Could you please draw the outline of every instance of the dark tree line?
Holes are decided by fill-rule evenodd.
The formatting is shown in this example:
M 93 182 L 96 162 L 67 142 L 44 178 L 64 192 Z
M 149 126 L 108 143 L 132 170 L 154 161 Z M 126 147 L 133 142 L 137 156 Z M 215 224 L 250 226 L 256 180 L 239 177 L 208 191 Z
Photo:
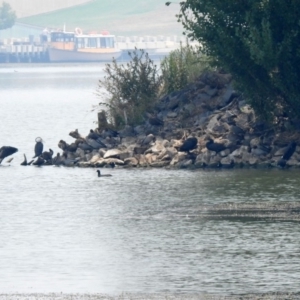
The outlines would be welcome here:
M 183 24 L 186 34 L 191 38 L 200 42 L 205 53 L 214 58 L 216 63 L 234 76 L 236 84 L 258 113 L 272 120 L 274 115 L 283 114 L 292 117 L 300 117 L 300 0 L 187 0 L 180 3 L 179 21 Z

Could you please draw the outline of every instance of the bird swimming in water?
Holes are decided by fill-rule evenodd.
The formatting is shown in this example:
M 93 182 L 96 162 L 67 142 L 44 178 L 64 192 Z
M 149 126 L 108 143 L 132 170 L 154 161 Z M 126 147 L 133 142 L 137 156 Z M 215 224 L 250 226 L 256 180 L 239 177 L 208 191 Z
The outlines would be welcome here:
M 211 151 L 220 152 L 226 149 L 226 146 L 225 145 L 220 143 L 215 143 L 212 139 L 208 139 L 210 140 L 206 143 L 206 148 Z
M 98 177 L 110 177 L 113 175 L 109 174 L 101 174 L 101 171 L 99 170 L 95 171 L 98 173 Z
M 35 139 L 36 142 L 34 150 L 35 154 L 33 158 L 39 157 L 42 154 L 43 150 L 43 140 L 39 137 Z
M 17 152 L 18 150 L 17 148 L 9 146 L 4 146 L 0 148 L 0 164 L 2 163 L 3 159 Z

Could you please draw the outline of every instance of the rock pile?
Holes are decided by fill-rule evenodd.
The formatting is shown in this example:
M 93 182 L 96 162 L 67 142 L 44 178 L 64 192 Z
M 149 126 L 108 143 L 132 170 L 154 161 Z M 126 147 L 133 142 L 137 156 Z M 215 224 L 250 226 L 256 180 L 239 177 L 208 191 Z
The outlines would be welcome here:
M 279 167 L 300 166 L 300 140 L 300 131 L 290 131 L 287 120 L 279 120 L 277 126 L 270 126 L 256 118 L 254 111 L 232 87 L 232 77 L 228 74 L 214 72 L 203 74 L 198 81 L 190 85 L 183 90 L 175 92 L 160 99 L 157 104 L 153 113 L 146 114 L 144 124 L 135 127 L 127 126 L 118 133 L 108 128 L 102 111 L 100 115 L 99 129 L 91 130 L 88 136 L 84 137 L 76 130 L 69 134 L 76 139 L 74 143 L 70 145 L 61 140 L 59 146 L 68 158 L 80 160 L 77 165 L 81 167 L 111 167 L 115 165 L 125 167 L 143 167 L 208 168 L 259 167 Z M 184 142 L 193 140 L 194 143 L 190 149 L 183 147 Z

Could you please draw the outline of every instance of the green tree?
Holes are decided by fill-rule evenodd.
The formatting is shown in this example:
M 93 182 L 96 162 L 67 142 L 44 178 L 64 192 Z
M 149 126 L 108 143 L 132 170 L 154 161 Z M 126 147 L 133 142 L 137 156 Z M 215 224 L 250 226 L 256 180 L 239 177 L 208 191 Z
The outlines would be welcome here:
M 9 4 L 5 2 L 4 1 L 1 7 L 0 5 L 0 30 L 6 29 L 11 27 L 15 24 L 16 16 L 15 12 L 14 12 Z
M 200 42 L 204 52 L 209 56 L 213 57 L 220 66 L 231 73 L 234 77 L 237 85 L 257 112 L 272 120 L 274 115 L 283 112 L 291 116 L 300 117 L 300 5 L 299 0 L 187 0 L 180 3 L 180 10 L 178 18 L 182 23 L 189 37 Z

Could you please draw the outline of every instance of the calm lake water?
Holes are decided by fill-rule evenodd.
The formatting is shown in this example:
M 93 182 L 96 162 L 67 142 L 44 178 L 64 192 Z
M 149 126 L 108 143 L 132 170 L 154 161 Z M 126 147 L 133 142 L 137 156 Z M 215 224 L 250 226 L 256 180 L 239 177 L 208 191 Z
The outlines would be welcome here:
M 113 177 L 97 179 L 95 169 L 44 167 L 20 167 L 25 152 L 29 158 L 33 156 L 34 140 L 39 136 L 45 140 L 45 147 L 58 151 L 57 143 L 61 139 L 71 142 L 68 132 L 77 128 L 83 134 L 95 127 L 96 113 L 90 111 L 100 100 L 95 94 L 98 79 L 103 76 L 102 65 L 0 65 L 1 145 L 11 145 L 20 149 L 9 167 L 5 162 L 0 169 L 0 293 L 34 293 L 38 292 L 95 293 L 119 294 L 123 292 L 140 293 L 166 293 L 217 294 L 221 295 L 276 292 L 299 292 L 300 272 L 300 226 L 298 222 L 264 220 L 203 218 L 201 207 L 223 203 L 238 203 L 278 204 L 286 202 L 298 202 L 300 193 L 300 171 L 259 170 L 199 171 L 104 169 L 103 173 L 111 173 Z

